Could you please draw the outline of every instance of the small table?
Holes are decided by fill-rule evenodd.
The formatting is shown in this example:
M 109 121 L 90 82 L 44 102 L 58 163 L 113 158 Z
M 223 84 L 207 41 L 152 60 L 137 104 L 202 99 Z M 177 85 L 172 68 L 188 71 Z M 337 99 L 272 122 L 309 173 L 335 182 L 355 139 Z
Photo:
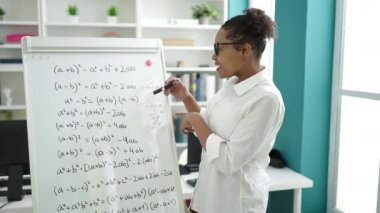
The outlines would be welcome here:
M 313 186 L 313 181 L 306 177 L 288 168 L 284 168 L 278 169 L 279 168 L 268 167 L 267 172 L 270 178 L 270 191 L 294 190 L 293 211 L 295 213 L 301 213 L 301 192 L 302 188 L 309 188 Z M 187 175 L 182 175 L 181 180 L 183 199 L 191 199 L 194 189 L 195 188 L 186 183 L 186 180 L 196 178 L 198 177 L 198 173 L 197 172 L 191 173 Z

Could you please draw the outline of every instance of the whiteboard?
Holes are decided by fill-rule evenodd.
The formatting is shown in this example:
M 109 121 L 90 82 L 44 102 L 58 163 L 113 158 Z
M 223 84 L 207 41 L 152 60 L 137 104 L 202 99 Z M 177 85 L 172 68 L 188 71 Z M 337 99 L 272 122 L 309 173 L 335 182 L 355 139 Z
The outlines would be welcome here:
M 61 212 L 96 212 L 100 213 L 135 212 L 182 212 L 184 208 L 182 199 L 171 112 L 168 98 L 162 93 L 153 96 L 154 90 L 163 86 L 165 75 L 164 58 L 160 39 L 90 38 L 26 37 L 22 43 L 27 112 L 29 147 L 31 166 L 32 192 L 34 212 L 44 213 Z

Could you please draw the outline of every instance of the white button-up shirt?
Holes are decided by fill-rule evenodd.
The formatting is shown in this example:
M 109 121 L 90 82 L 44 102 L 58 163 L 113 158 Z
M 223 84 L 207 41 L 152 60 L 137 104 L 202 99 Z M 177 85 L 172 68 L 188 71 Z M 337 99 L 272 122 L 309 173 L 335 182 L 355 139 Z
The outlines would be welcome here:
M 199 174 L 191 205 L 192 209 L 200 213 L 239 213 L 256 212 L 265 213 L 267 204 L 269 189 L 269 179 L 266 173 L 266 169 L 269 163 L 269 153 L 274 144 L 276 136 L 282 124 L 285 109 L 280 92 L 268 77 L 266 72 L 262 71 L 237 84 L 237 77 L 230 78 L 210 101 L 206 109 L 200 110 L 203 118 L 213 132 L 207 139 L 206 148 L 202 153 Z

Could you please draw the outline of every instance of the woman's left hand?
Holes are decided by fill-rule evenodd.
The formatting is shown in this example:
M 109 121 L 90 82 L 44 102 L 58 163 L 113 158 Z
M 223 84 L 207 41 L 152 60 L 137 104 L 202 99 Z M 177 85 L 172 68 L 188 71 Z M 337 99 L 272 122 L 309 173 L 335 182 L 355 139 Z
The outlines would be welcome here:
M 208 137 L 212 132 L 199 113 L 195 112 L 190 112 L 185 115 L 183 119 L 180 127 L 181 131 L 187 134 L 191 132 L 195 132 L 202 146 L 204 147 L 206 146 L 206 142 Z
M 191 114 L 195 114 L 196 113 L 187 113 L 182 120 L 180 127 L 181 131 L 185 134 L 187 134 L 191 132 L 194 132 L 193 126 L 191 122 L 191 116 L 194 116 Z

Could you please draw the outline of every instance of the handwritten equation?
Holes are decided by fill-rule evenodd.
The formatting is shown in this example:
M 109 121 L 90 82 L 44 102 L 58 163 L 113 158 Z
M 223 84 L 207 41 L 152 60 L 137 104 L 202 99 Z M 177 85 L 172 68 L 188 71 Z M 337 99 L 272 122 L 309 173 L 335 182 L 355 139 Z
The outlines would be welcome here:
M 79 201 L 74 203 L 66 204 L 67 203 L 61 204 L 57 207 L 57 212 L 65 211 L 69 212 L 76 211 L 80 212 L 84 210 L 91 209 L 96 209 L 107 206 L 112 206 L 116 203 L 125 202 L 131 201 L 135 199 L 145 199 L 148 197 L 154 197 L 146 193 L 147 189 L 142 189 L 132 193 L 125 193 L 121 195 L 108 196 L 105 198 L 95 198 L 97 199 Z M 120 207 L 116 209 L 112 209 L 111 211 L 95 211 L 95 213 L 106 212 L 106 213 L 113 212 L 123 213 L 142 212 L 153 212 L 161 208 L 167 208 L 173 206 L 177 206 L 178 201 L 176 199 L 172 199 L 164 200 L 160 199 L 156 201 L 144 202 L 140 204 L 129 208 L 122 208 Z M 166 190 L 168 194 L 169 193 L 174 191 L 176 187 L 172 186 L 172 189 Z
M 66 90 L 71 92 L 76 93 L 81 90 L 101 90 L 99 91 L 106 90 L 110 90 L 114 89 L 121 90 L 136 90 L 137 86 L 136 85 L 131 83 L 129 84 L 121 82 L 117 83 L 111 82 L 112 81 L 108 81 L 106 82 L 95 82 L 86 84 L 80 83 L 82 82 L 77 82 L 61 83 L 55 82 L 54 88 L 57 92 Z
M 110 178 L 105 180 L 86 180 L 76 185 L 60 185 L 54 186 L 53 195 L 58 196 L 68 193 L 88 192 L 92 190 L 109 187 L 121 185 L 127 185 L 131 183 L 144 182 L 154 179 L 162 178 L 168 176 L 172 176 L 173 172 L 168 170 L 164 170 L 159 172 L 151 172 L 143 174 L 134 175 Z M 149 194 L 155 193 L 156 194 L 161 192 L 154 190 L 147 189 Z
M 94 98 L 90 98 L 86 96 L 80 97 L 71 97 L 64 99 L 64 104 L 72 104 L 77 103 L 75 104 L 90 105 L 95 104 L 99 106 L 107 106 L 111 105 L 115 106 L 124 105 L 130 103 L 136 103 L 140 102 L 138 96 L 134 95 L 132 96 L 97 96 Z
M 105 107 L 99 107 L 97 108 L 84 109 L 80 110 L 75 108 L 76 109 L 68 109 L 70 108 L 64 109 L 60 109 L 57 114 L 58 117 L 77 117 L 82 116 L 91 117 L 108 115 L 114 118 L 119 117 L 123 117 L 124 119 L 127 115 L 127 111 L 122 109 L 120 110 L 112 108 L 108 108 L 107 111 Z
M 123 129 L 127 128 L 127 124 L 124 122 L 111 122 L 113 121 L 108 122 L 103 120 L 98 120 L 96 121 L 90 121 L 82 122 L 78 121 L 60 122 L 56 122 L 56 126 L 55 124 L 57 130 L 60 131 L 63 129 L 66 129 L 79 130 L 84 128 L 90 130 L 96 129 L 111 128 Z
M 86 150 L 83 148 L 69 148 L 65 150 L 58 149 L 57 154 L 57 158 L 62 159 L 66 157 L 70 157 L 77 158 L 82 156 L 83 155 L 91 156 L 94 155 L 98 158 L 105 156 L 112 155 L 110 156 L 115 156 L 118 154 L 135 154 L 144 153 L 144 150 L 140 147 L 135 148 L 133 147 L 128 147 L 110 146 L 112 147 L 98 149 L 90 150 Z
M 82 73 L 91 73 L 95 74 L 104 73 L 113 73 L 111 72 L 118 73 L 129 73 L 134 72 L 137 70 L 135 66 L 125 65 L 121 65 L 117 66 L 110 64 L 98 66 L 96 66 L 98 65 L 86 67 L 88 66 L 82 66 L 82 64 L 75 64 L 67 66 L 59 65 L 55 65 L 53 69 L 54 74 L 74 74 L 79 75 Z
M 129 168 L 133 166 L 142 166 L 153 165 L 159 162 L 159 158 L 156 154 L 151 156 L 147 156 L 138 158 L 126 158 L 119 160 L 111 160 L 113 161 L 105 160 L 95 163 L 91 162 L 85 163 L 65 166 L 57 169 L 56 174 L 59 175 L 65 174 L 86 173 L 101 169 L 106 169 L 110 168 L 114 169 L 121 168 Z
M 106 144 L 121 142 L 125 143 L 126 145 L 131 144 L 137 144 L 139 143 L 137 139 L 128 137 L 129 136 L 122 136 L 121 138 L 117 138 L 112 134 L 107 134 L 98 136 L 94 135 L 92 135 L 89 137 L 83 137 L 79 134 L 70 134 L 68 135 L 57 135 L 58 142 L 62 144 L 63 143 L 69 143 L 71 144 L 76 143 L 74 144 L 83 143 L 91 143 L 94 145 L 103 144 L 108 143 Z

